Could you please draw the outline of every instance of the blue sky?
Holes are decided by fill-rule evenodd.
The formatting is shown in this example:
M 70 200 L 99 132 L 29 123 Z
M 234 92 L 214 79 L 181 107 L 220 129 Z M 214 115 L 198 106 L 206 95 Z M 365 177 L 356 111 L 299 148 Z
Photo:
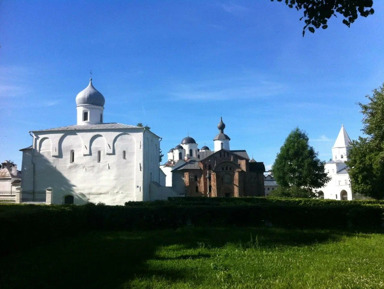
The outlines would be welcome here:
M 384 83 L 384 1 L 374 1 L 375 14 L 367 18 L 360 18 L 349 28 L 341 23 L 341 17 L 331 20 L 328 29 L 302 35 L 301 12 L 287 8 L 284 4 L 267 0 L 248 1 L 34 1 L 2 0 L 0 6 L 0 161 L 10 159 L 21 165 L 22 153 L 18 150 L 33 144 L 29 131 L 76 124 L 76 94 L 87 86 L 92 70 L 94 86 L 106 97 L 104 121 L 131 124 L 143 123 L 151 127 L 152 131 L 162 137 L 161 147 L 164 153 L 174 147 L 187 135 L 194 137 L 200 147 L 206 145 L 213 149 L 213 139 L 218 132 L 217 127 L 221 115 L 226 125 L 225 131 L 231 138 L 231 149 L 246 149 L 250 156 L 270 167 L 288 134 L 297 127 L 305 131 L 322 161 L 331 158 L 331 148 L 343 123 L 352 140 L 361 135 L 362 117 L 358 103 L 367 101 L 365 97 Z

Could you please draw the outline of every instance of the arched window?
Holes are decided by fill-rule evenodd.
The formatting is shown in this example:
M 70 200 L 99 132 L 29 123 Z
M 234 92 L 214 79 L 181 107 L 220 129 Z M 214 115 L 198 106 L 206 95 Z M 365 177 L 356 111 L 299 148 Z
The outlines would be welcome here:
M 193 156 L 193 152 L 191 148 L 189 151 L 189 155 L 192 156 Z
M 70 163 L 73 163 L 75 160 L 75 155 L 74 150 L 71 150 L 70 153 Z
M 89 115 L 88 111 L 84 111 L 83 114 L 83 121 L 88 121 L 89 119 Z

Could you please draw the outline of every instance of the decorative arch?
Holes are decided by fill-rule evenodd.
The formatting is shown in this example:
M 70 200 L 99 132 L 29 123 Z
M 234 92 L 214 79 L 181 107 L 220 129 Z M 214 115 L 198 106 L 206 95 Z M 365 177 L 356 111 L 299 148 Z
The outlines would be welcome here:
M 94 148 L 95 144 L 100 145 L 99 142 L 100 142 L 104 143 L 100 146 L 102 146 L 104 150 L 106 150 L 107 142 L 104 136 L 100 134 L 94 134 L 90 139 L 89 144 L 91 155 L 92 153 L 92 149 Z
M 74 150 L 75 150 L 77 154 L 80 152 L 82 141 L 78 134 L 74 133 L 64 133 L 60 138 L 58 142 L 58 149 L 57 156 L 62 157 L 63 157 L 64 152 L 62 151 Z M 72 139 L 72 140 L 68 141 L 68 139 Z M 74 138 L 77 141 L 73 141 Z
M 127 155 L 135 152 L 136 148 L 136 140 L 131 134 L 123 132 L 115 136 L 112 142 L 113 146 L 113 153 L 114 153 L 119 156 L 120 155 L 125 151 Z
M 51 155 L 52 149 L 52 143 L 51 139 L 47 137 L 43 137 L 39 142 L 39 145 L 38 150 L 41 154 L 48 155 L 48 154 Z
M 348 200 L 348 194 L 346 190 L 342 190 L 340 193 L 340 200 Z

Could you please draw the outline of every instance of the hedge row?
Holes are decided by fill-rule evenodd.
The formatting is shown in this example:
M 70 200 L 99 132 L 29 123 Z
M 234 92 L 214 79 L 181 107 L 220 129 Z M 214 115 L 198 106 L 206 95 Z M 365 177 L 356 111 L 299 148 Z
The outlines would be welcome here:
M 133 230 L 173 228 L 192 225 L 197 226 L 273 226 L 291 228 L 318 228 L 329 229 L 382 230 L 383 204 L 376 202 L 339 202 L 335 201 L 266 199 L 261 198 L 231 199 L 195 199 L 189 201 L 180 199 L 166 202 L 130 203 L 125 206 L 97 206 L 93 205 L 77 206 L 47 206 L 25 205 L 0 205 L 0 255 L 60 238 L 69 237 L 86 231 L 97 230 Z

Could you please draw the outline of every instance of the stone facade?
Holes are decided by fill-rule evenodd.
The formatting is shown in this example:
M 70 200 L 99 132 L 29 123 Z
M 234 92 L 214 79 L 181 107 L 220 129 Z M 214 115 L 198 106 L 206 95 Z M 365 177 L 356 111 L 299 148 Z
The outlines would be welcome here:
M 214 139 L 214 143 L 215 151 L 211 151 L 205 146 L 199 149 L 194 139 L 190 137 L 184 138 L 181 143 L 168 153 L 168 162 L 162 166 L 162 169 L 167 176 L 167 185 L 172 184 L 172 188 L 181 196 L 198 197 L 231 197 L 260 196 L 264 195 L 264 174 L 265 169 L 263 163 L 250 160 L 245 150 L 230 150 L 229 138 L 224 132 L 225 125 L 221 119 L 218 128 L 220 132 Z M 185 150 L 185 146 L 191 147 L 191 151 Z M 184 155 L 184 159 L 180 158 Z

